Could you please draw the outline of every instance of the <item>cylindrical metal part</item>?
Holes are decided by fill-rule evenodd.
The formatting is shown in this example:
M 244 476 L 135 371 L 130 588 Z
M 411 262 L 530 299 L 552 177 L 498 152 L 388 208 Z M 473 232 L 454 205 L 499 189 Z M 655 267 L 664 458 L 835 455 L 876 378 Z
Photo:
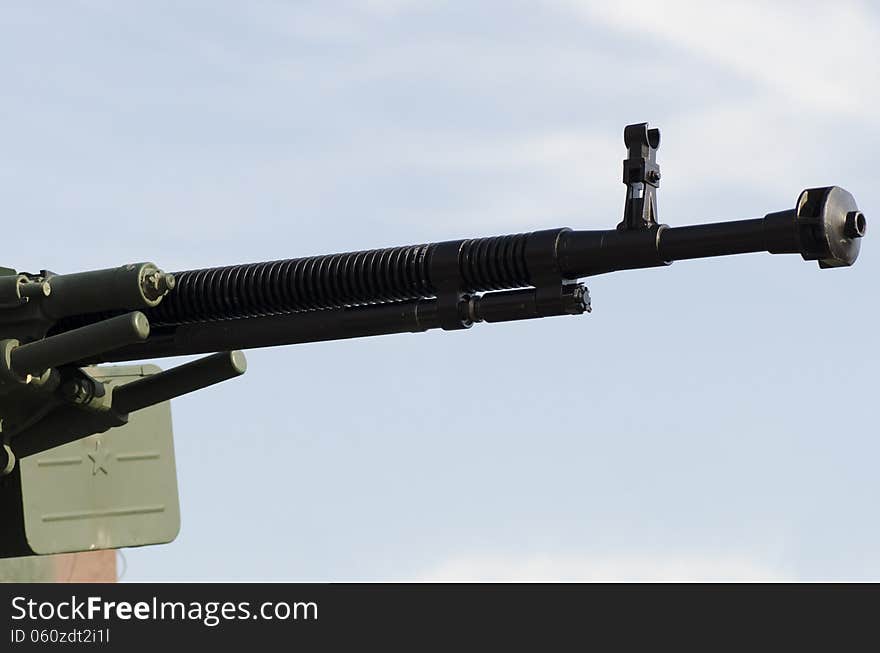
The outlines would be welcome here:
M 150 332 L 150 326 L 145 314 L 136 311 L 55 335 L 17 347 L 10 353 L 11 365 L 14 371 L 21 376 L 29 374 L 38 376 L 46 369 L 77 361 L 128 345 L 145 340 Z
M 763 223 L 762 219 L 679 227 L 669 227 L 663 231 L 659 240 L 659 252 L 668 261 L 745 253 L 764 250 L 761 229 Z
M 448 279 L 450 269 L 456 274 L 453 283 L 461 292 L 469 292 L 524 287 L 532 284 L 531 267 L 537 267 L 537 260 L 530 267 L 526 244 L 534 234 L 516 234 L 319 256 L 189 271 L 175 272 L 176 287 L 161 304 L 147 312 L 152 324 L 162 326 L 223 319 L 372 304 L 433 297 Z M 547 251 L 539 253 L 552 262 L 556 252 Z M 451 262 L 445 258 L 449 251 L 456 257 Z
M 665 227 L 661 226 L 648 229 L 636 230 L 569 231 L 563 235 L 559 250 L 559 260 L 558 264 L 563 276 L 568 279 L 574 279 L 601 274 L 623 269 L 635 269 L 668 265 L 670 261 L 659 255 L 657 243 Z
M 149 311 L 151 322 L 157 326 L 279 313 L 402 300 L 432 295 L 433 291 L 428 272 L 428 245 L 400 247 L 185 271 L 175 273 L 176 287 L 160 305 Z
M 144 343 L 126 347 L 80 362 L 85 363 L 124 361 L 204 353 L 235 348 L 246 349 L 353 338 L 396 333 L 417 332 L 440 327 L 436 300 L 429 299 L 375 305 L 332 309 L 189 324 L 162 329 Z
M 115 388 L 113 392 L 112 405 L 115 412 L 125 414 L 142 409 L 241 375 L 246 371 L 246 360 L 242 351 L 226 351 L 209 356 Z
M 54 318 L 107 311 L 143 309 L 156 306 L 168 290 L 174 286 L 173 277 L 162 272 L 152 263 L 136 263 L 108 269 L 69 274 L 59 274 L 48 277 L 52 292 L 43 303 L 46 314 Z
M 267 321 L 266 316 L 297 315 L 301 323 L 336 325 L 325 311 L 390 304 L 389 312 L 399 311 L 401 303 L 439 298 L 442 327 L 448 329 L 467 326 L 468 316 L 455 314 L 455 302 L 462 296 L 478 292 L 534 287 L 540 289 L 537 312 L 545 314 L 544 302 L 556 302 L 554 287 L 560 282 L 621 270 L 664 266 L 676 260 L 765 251 L 772 253 L 799 253 L 825 267 L 852 265 L 858 255 L 860 238 L 865 232 L 867 221 L 850 194 L 836 186 L 803 191 L 796 208 L 769 214 L 762 218 L 682 227 L 655 225 L 648 228 L 574 231 L 565 228 L 512 235 L 455 241 L 178 272 L 178 284 L 159 305 L 145 311 L 153 326 L 173 328 L 189 324 L 212 324 L 206 328 L 215 333 L 232 330 L 231 319 L 258 319 L 262 325 L 289 322 L 285 320 Z M 75 306 L 77 314 L 56 323 L 53 330 L 59 333 L 99 318 L 93 312 L 95 302 Z M 276 344 L 298 342 L 295 327 L 290 340 L 279 336 Z M 348 321 L 350 312 L 332 314 Z M 356 312 L 358 319 L 372 312 Z M 317 310 L 322 316 L 307 316 Z
M 490 323 L 523 320 L 549 316 L 539 310 L 538 291 L 534 288 L 493 292 L 472 298 L 469 303 L 470 320 L 474 322 L 485 322 Z M 562 287 L 555 315 L 578 315 L 590 310 L 590 299 L 586 288 L 581 284 L 573 284 Z
M 848 191 L 836 186 L 805 189 L 800 195 L 795 209 L 799 248 L 800 253 L 805 260 L 817 260 L 821 268 L 844 267 L 852 265 L 859 255 L 861 239 L 866 232 L 866 218 L 858 208 L 854 198 Z
M 82 362 L 86 363 L 113 362 L 196 354 L 238 347 L 244 349 L 357 338 L 400 333 L 416 333 L 443 327 L 436 298 L 366 306 L 351 307 L 179 325 L 158 330 L 147 342 L 122 348 Z M 458 308 L 462 320 L 468 319 L 474 322 L 497 322 L 528 319 L 548 316 L 540 311 L 536 288 L 492 292 L 462 300 Z M 573 284 L 562 287 L 555 315 L 576 315 L 590 310 L 589 294 L 582 284 Z

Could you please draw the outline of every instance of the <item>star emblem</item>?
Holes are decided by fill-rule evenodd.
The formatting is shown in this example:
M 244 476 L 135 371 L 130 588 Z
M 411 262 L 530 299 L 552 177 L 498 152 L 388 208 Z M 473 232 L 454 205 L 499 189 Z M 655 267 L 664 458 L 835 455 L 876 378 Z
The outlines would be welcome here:
M 93 451 L 87 454 L 88 459 L 92 462 L 92 475 L 95 476 L 99 474 L 108 475 L 108 469 L 110 457 L 110 451 L 104 447 L 102 447 L 102 441 L 99 439 L 95 441 L 95 447 Z

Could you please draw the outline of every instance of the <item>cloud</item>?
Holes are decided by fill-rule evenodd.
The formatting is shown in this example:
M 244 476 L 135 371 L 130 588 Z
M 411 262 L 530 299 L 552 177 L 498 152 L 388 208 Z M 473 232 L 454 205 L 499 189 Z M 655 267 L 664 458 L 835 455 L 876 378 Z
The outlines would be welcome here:
M 680 0 L 660 3 L 641 0 L 625 0 L 616 3 L 580 2 L 566 3 L 585 16 L 621 30 L 646 35 L 669 46 L 688 50 L 730 72 L 757 83 L 765 93 L 786 96 L 796 111 L 808 110 L 854 116 L 872 120 L 880 89 L 869 81 L 875 78 L 876 43 L 880 37 L 880 25 L 868 6 L 860 2 L 777 2 L 697 3 Z M 647 53 L 653 44 L 642 42 Z
M 417 582 L 727 582 L 792 581 L 792 577 L 782 569 L 757 559 L 736 555 L 707 556 L 703 555 L 661 556 L 581 556 L 537 554 L 528 556 L 468 556 L 450 559 L 416 576 Z
M 836 173 L 845 171 L 849 180 L 867 181 L 859 173 L 860 143 L 879 134 L 874 110 L 880 100 L 880 86 L 871 82 L 875 77 L 876 44 L 880 39 L 880 20 L 866 3 L 774 2 L 700 3 L 677 0 L 662 3 L 632 0 L 613 3 L 578 0 L 562 0 L 561 4 L 591 27 L 601 26 L 644 51 L 647 58 L 671 58 L 679 73 L 665 81 L 661 103 L 656 95 L 646 96 L 646 107 L 654 103 L 661 114 L 667 135 L 661 161 L 669 173 L 664 197 L 674 197 L 676 179 L 688 180 L 685 192 L 692 198 L 694 188 L 704 188 L 711 194 L 734 183 L 738 188 L 768 197 L 797 192 L 797 184 L 812 185 L 836 182 Z M 771 142 L 782 149 L 770 149 Z M 723 89 L 739 89 L 733 94 Z

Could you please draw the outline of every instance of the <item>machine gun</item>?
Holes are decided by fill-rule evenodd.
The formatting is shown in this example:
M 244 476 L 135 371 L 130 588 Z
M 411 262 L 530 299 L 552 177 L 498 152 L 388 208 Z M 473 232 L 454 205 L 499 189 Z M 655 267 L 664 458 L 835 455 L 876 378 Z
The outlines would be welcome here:
M 796 253 L 826 269 L 854 264 L 867 223 L 851 194 L 837 186 L 803 190 L 793 207 L 760 218 L 673 228 L 659 223 L 656 200 L 661 175 L 656 159 L 661 133 L 643 123 L 625 127 L 623 173 L 626 195 L 622 220 L 614 229 L 582 231 L 567 228 L 168 273 L 149 262 L 74 274 L 4 272 L 0 279 L 0 410 L 2 416 L 0 556 L 148 544 L 173 539 L 179 525 L 168 404 L 170 399 L 242 374 L 246 369 L 242 349 L 436 329 L 461 330 L 476 324 L 589 313 L 590 297 L 580 278 L 622 270 L 665 266 L 679 260 L 764 251 L 775 254 Z M 99 363 L 132 361 L 221 351 L 167 371 L 145 365 L 96 367 Z M 115 476 L 107 470 L 112 465 L 130 465 L 130 472 Z M 75 472 L 83 464 L 92 474 Z

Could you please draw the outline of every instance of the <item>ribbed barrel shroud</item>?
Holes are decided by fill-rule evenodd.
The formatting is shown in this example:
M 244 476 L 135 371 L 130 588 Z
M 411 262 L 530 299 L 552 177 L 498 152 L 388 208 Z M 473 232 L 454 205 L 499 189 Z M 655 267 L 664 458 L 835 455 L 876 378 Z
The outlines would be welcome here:
M 436 244 L 416 245 L 178 272 L 174 273 L 176 286 L 160 305 L 147 311 L 151 324 L 158 327 L 179 324 L 408 300 L 434 296 L 436 292 L 435 280 L 431 278 L 432 258 Z M 528 233 L 459 241 L 459 269 L 463 292 L 516 288 L 531 285 L 525 252 Z

